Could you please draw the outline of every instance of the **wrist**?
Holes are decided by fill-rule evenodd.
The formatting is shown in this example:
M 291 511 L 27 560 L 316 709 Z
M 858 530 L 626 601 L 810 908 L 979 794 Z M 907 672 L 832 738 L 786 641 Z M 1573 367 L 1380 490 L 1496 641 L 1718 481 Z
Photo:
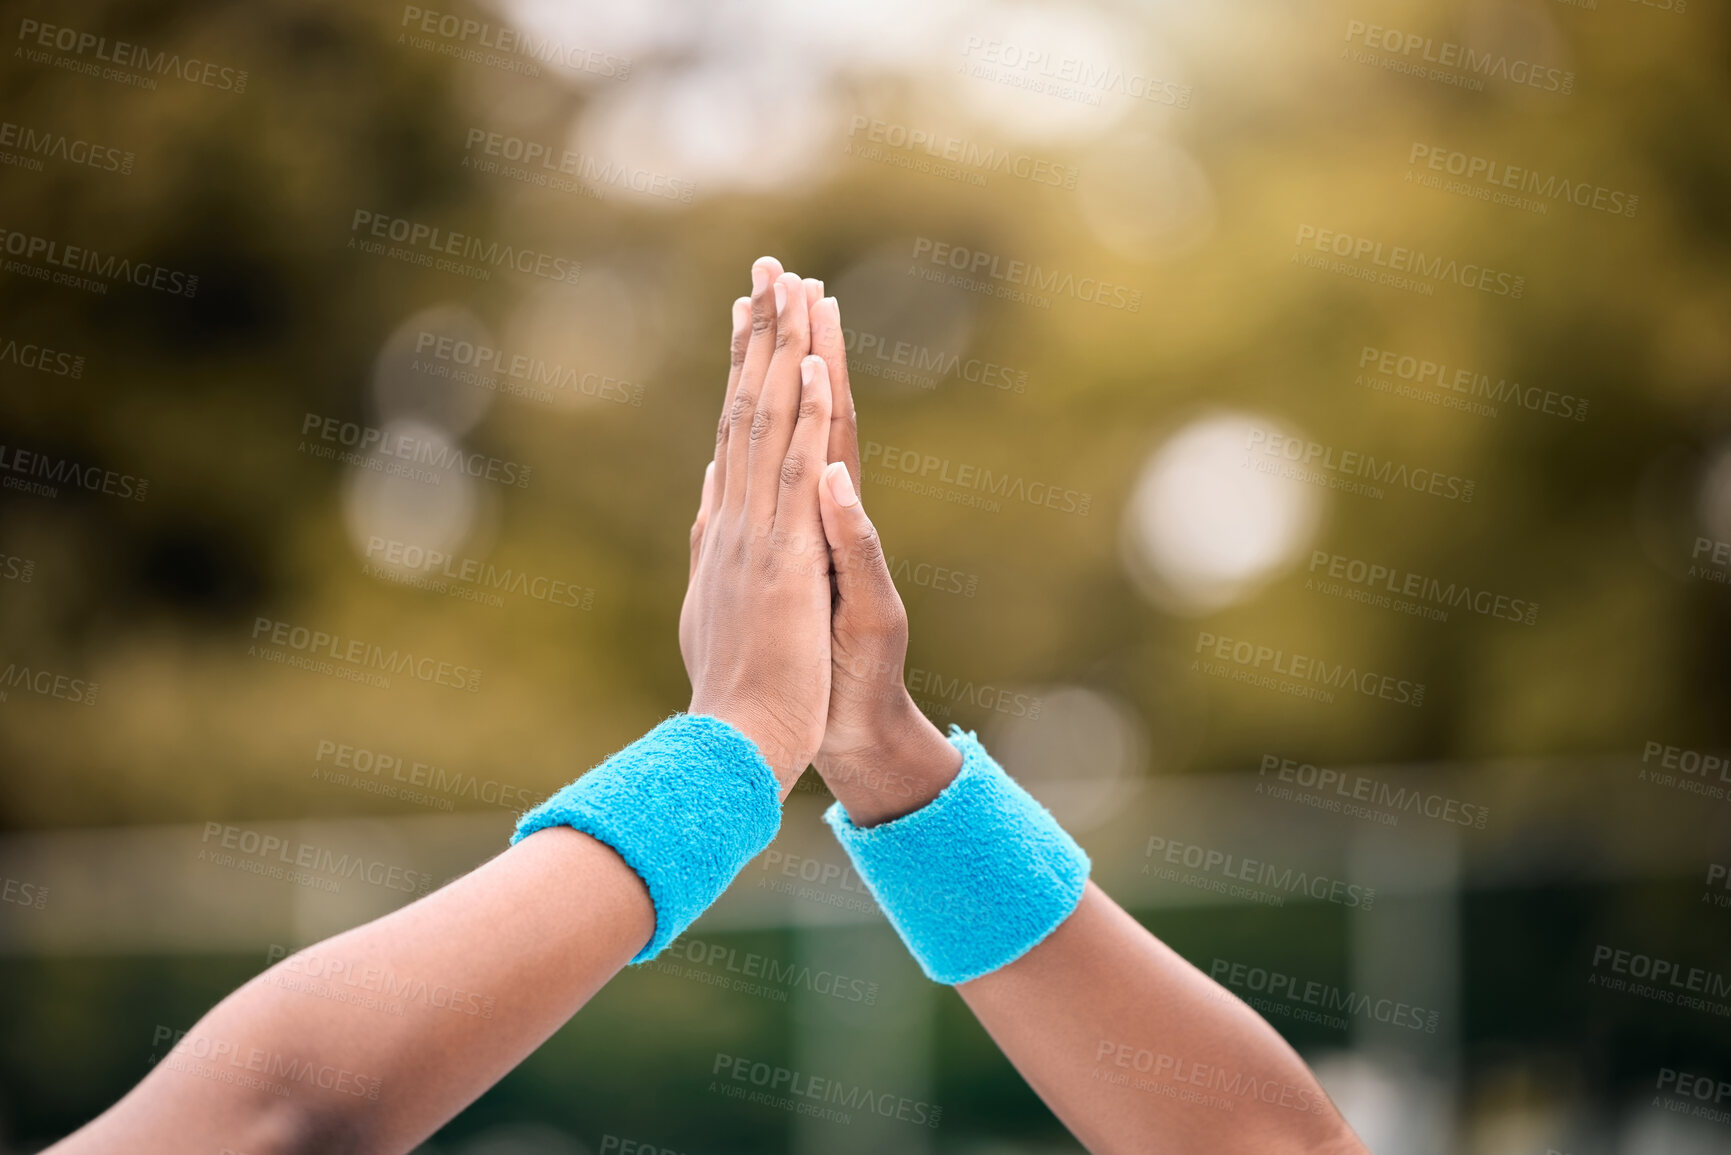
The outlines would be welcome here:
M 904 689 L 893 707 L 869 729 L 869 738 L 847 751 L 820 754 L 815 765 L 827 786 L 857 827 L 876 826 L 918 810 L 938 796 L 962 767 L 962 753 L 922 714 Z
M 795 783 L 810 763 L 812 755 L 810 751 L 796 749 L 784 728 L 763 712 L 725 702 L 711 701 L 703 695 L 694 695 L 687 710 L 688 714 L 709 716 L 726 723 L 749 740 L 769 767 L 777 782 L 779 797 L 784 801 Z

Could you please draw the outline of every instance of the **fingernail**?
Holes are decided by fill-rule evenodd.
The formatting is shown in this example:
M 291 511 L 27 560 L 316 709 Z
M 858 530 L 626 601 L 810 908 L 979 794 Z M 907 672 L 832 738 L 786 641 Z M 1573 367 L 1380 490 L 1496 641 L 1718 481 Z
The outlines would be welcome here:
M 778 279 L 774 286 L 774 293 L 776 308 L 776 312 L 778 316 L 784 311 L 787 299 L 787 294 L 785 285 Z
M 760 262 L 752 266 L 753 297 L 761 294 L 768 283 L 769 277 L 768 269 Z
M 821 299 L 825 285 L 821 279 L 812 278 L 812 281 L 816 286 Z
M 820 356 L 810 355 L 801 360 L 801 368 L 802 384 L 808 388 L 812 387 L 818 366 L 823 362 Z
M 828 467 L 829 483 L 833 497 L 839 506 L 846 508 L 856 505 L 859 501 L 845 463 L 835 462 Z

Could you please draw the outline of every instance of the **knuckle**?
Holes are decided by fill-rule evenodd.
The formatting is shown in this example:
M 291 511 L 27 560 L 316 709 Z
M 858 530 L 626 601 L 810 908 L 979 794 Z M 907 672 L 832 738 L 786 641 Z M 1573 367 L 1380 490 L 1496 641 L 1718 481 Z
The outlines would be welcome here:
M 820 401 L 813 397 L 806 397 L 801 400 L 798 409 L 798 419 L 802 421 L 816 420 L 820 415 L 822 407 Z
M 874 526 L 868 525 L 855 542 L 856 562 L 863 565 L 874 566 L 882 562 L 884 557 L 880 538 Z
M 775 330 L 776 326 L 774 314 L 768 308 L 760 309 L 754 306 L 752 313 L 750 332 L 753 337 L 761 336 Z
M 898 592 L 892 584 L 887 583 L 871 601 L 871 608 L 867 615 L 868 627 L 876 637 L 888 640 L 897 640 L 905 637 L 907 630 L 906 614 Z
M 750 438 L 754 443 L 760 441 L 765 437 L 775 428 L 777 423 L 773 411 L 761 407 L 755 411 L 752 417 L 750 429 Z
M 789 454 L 783 463 L 780 472 L 780 478 L 782 486 L 789 489 L 797 487 L 810 473 L 810 461 L 806 454 L 800 453 Z
M 728 411 L 727 422 L 729 426 L 738 426 L 754 413 L 755 407 L 755 398 L 741 389 Z

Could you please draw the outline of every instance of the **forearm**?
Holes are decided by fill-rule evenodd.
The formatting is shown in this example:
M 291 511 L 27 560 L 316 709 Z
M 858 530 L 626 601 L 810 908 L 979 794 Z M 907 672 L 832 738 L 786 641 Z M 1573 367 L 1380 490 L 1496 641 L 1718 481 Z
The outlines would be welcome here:
M 1261 1017 L 1144 929 L 1091 881 L 1074 913 L 1045 940 L 1007 966 L 956 988 L 980 1021 L 1042 1099 L 1089 1150 L 1103 1153 L 1147 1151 L 1157 1138 L 1159 1150 L 1177 1152 L 1363 1152 L 1300 1057 Z
M 55 1150 L 71 1155 L 100 1151 L 177 1152 L 204 1146 L 253 1152 L 406 1151 L 425 1138 L 520 1062 L 573 1014 L 650 939 L 656 916 L 643 882 L 608 846 L 566 827 L 551 827 L 525 839 L 472 873 L 403 909 L 293 955 L 235 992 L 204 1017 L 124 1100 Z
M 1155 1136 L 1162 1150 L 1207 1152 L 1362 1151 L 1299 1056 L 1261 1017 L 1163 944 L 1089 881 L 1073 911 L 1015 961 L 957 986 L 966 1003 L 1044 1101 L 1091 1151 L 1145 1151 Z M 827 782 L 856 826 L 871 827 L 911 814 L 936 798 L 956 777 L 962 754 L 911 706 L 884 728 L 876 771 L 863 755 L 822 766 Z

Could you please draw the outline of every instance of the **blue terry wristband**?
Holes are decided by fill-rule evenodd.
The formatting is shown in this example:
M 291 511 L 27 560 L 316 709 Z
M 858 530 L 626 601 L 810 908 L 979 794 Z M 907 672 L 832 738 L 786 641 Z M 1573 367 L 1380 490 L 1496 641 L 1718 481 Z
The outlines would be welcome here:
M 512 844 L 547 826 L 567 825 L 609 845 L 645 881 L 655 909 L 655 933 L 631 963 L 651 960 L 710 906 L 746 864 L 768 846 L 779 829 L 781 813 L 778 783 L 755 745 L 732 725 L 707 715 L 676 714 L 522 816 L 511 839 Z
M 1046 938 L 1078 906 L 1089 874 L 1089 857 L 1045 809 L 998 766 L 973 735 L 952 724 L 950 740 L 963 754 L 963 764 L 955 779 L 930 803 L 907 815 L 865 830 L 854 825 L 838 802 L 824 813 L 861 877 L 929 979 L 951 985 L 972 980 L 1015 961 Z

